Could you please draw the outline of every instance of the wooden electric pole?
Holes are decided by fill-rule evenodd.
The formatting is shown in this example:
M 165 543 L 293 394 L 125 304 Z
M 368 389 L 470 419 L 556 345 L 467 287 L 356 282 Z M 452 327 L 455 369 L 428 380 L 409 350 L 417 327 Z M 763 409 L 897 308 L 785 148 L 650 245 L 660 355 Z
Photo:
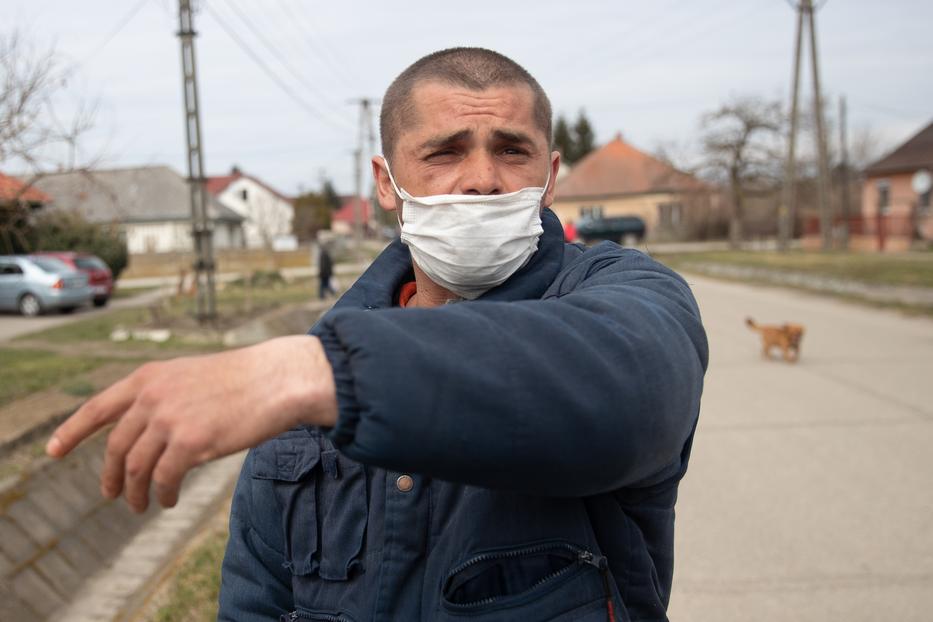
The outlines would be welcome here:
M 796 215 L 796 171 L 795 144 L 797 128 L 802 31 L 804 27 L 809 28 L 809 41 L 814 97 L 813 107 L 818 158 L 818 206 L 822 249 L 826 251 L 832 248 L 832 223 L 831 206 L 829 202 L 829 176 L 821 90 L 815 22 L 815 11 L 812 0 L 801 0 L 797 5 L 798 18 L 797 23 L 789 140 L 779 225 L 779 248 L 786 249 L 792 237 Z
M 850 183 L 847 138 L 847 111 L 846 100 L 844 96 L 840 96 L 839 106 L 840 146 L 840 167 L 841 203 L 840 208 L 842 224 L 841 231 L 841 246 L 843 250 L 848 250 L 850 233 Z
M 795 151 L 798 119 L 799 79 L 800 70 L 803 20 L 803 11 L 798 8 L 795 41 L 795 51 L 788 139 L 788 148 L 782 194 L 782 202 L 779 213 L 779 250 L 787 250 L 795 235 L 796 212 L 796 156 Z
M 196 316 L 200 322 L 213 322 L 216 318 L 216 313 L 212 227 L 208 211 L 208 203 L 203 162 L 203 148 L 200 119 L 194 43 L 195 31 L 190 0 L 179 0 L 179 28 L 178 35 L 181 41 L 181 51 L 184 105 L 184 116 L 187 150 L 187 161 L 192 233 L 196 258 L 193 266 L 197 292 Z
M 823 251 L 828 251 L 832 249 L 832 216 L 829 198 L 830 181 L 823 115 L 823 107 L 819 69 L 814 10 L 812 0 L 801 0 L 806 8 L 809 23 L 812 79 L 814 92 L 814 114 L 816 127 L 818 154 L 819 177 L 818 182 L 818 203 L 820 223 L 821 245 Z

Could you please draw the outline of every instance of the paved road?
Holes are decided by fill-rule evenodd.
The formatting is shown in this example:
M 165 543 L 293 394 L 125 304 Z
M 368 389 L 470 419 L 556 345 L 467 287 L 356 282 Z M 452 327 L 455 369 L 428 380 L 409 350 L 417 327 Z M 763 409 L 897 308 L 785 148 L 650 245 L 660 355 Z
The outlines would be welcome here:
M 77 309 L 69 314 L 54 312 L 34 318 L 26 318 L 14 313 L 0 312 L 0 343 L 10 340 L 16 337 L 43 330 L 53 327 L 92 317 L 113 309 L 126 308 L 148 304 L 154 301 L 164 294 L 164 290 L 151 290 L 132 297 L 113 300 L 104 308 L 97 308 L 89 305 Z
M 876 620 L 925 621 L 933 619 L 933 322 L 786 290 L 753 287 L 689 277 L 699 300 L 711 343 L 711 362 L 690 470 L 683 484 L 678 508 L 677 561 L 670 616 L 681 622 Z M 748 314 L 760 322 L 796 321 L 806 325 L 802 358 L 798 366 L 761 360 L 758 339 L 743 323 Z

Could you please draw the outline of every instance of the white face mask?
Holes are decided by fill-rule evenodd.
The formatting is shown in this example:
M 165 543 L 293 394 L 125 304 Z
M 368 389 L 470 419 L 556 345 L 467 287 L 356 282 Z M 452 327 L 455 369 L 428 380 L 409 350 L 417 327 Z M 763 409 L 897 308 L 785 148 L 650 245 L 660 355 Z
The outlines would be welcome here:
M 544 187 L 531 187 L 500 195 L 438 195 L 414 197 L 396 184 L 386 160 L 386 168 L 395 192 L 403 200 L 401 241 L 409 247 L 413 259 L 424 273 L 435 283 L 463 298 L 472 300 L 504 282 L 524 265 L 537 249 L 539 238 L 543 231 L 540 215 L 541 202 L 550 178 L 550 170 Z

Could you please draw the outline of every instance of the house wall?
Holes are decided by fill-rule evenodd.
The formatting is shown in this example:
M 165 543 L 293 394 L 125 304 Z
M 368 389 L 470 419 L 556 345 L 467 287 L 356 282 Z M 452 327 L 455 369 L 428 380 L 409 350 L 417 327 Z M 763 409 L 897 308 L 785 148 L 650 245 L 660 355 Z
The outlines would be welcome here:
M 189 222 L 181 221 L 173 221 L 171 222 L 139 223 L 128 223 L 123 225 L 127 243 L 128 251 L 131 255 L 149 253 L 163 253 L 190 249 L 192 245 Z
M 924 240 L 933 240 L 933 208 L 928 207 L 915 210 L 921 198 L 912 190 L 911 183 L 914 171 L 900 174 L 867 176 L 862 183 L 862 234 L 871 237 L 878 237 L 878 218 L 880 199 L 879 185 L 886 183 L 888 187 L 888 207 L 885 212 L 885 237 L 897 248 L 904 246 L 904 241 L 908 246 L 915 232 Z
M 578 223 L 586 208 L 602 207 L 602 217 L 637 216 L 645 222 L 647 239 L 654 240 L 678 237 L 686 218 L 686 211 L 691 202 L 688 197 L 678 193 L 652 193 L 631 196 L 585 199 L 556 199 L 551 208 L 565 225 L 569 220 Z M 672 227 L 662 227 L 660 223 L 661 213 L 661 206 L 667 204 L 678 204 L 682 206 L 679 221 Z
M 276 237 L 292 235 L 292 222 L 295 214 L 292 205 L 253 180 L 243 177 L 231 183 L 217 198 L 223 204 L 247 219 L 243 223 L 246 247 L 251 248 L 270 248 Z
M 123 225 L 129 254 L 136 255 L 155 253 L 184 252 L 191 251 L 193 247 L 190 223 L 186 221 L 173 221 L 154 223 L 130 223 Z M 243 247 L 243 233 L 241 228 L 234 224 L 219 223 L 214 226 L 213 245 L 215 249 L 235 249 Z

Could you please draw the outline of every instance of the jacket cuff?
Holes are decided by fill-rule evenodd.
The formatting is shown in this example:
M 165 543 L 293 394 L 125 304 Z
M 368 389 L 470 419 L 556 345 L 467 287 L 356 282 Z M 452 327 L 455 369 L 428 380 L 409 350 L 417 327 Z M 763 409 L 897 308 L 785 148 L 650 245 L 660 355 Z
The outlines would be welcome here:
M 355 435 L 356 429 L 360 416 L 360 406 L 355 395 L 355 386 L 348 354 L 332 329 L 323 329 L 318 336 L 324 348 L 325 354 L 332 368 L 336 391 L 338 410 L 337 424 L 327 434 L 333 443 L 339 447 L 351 443 Z

